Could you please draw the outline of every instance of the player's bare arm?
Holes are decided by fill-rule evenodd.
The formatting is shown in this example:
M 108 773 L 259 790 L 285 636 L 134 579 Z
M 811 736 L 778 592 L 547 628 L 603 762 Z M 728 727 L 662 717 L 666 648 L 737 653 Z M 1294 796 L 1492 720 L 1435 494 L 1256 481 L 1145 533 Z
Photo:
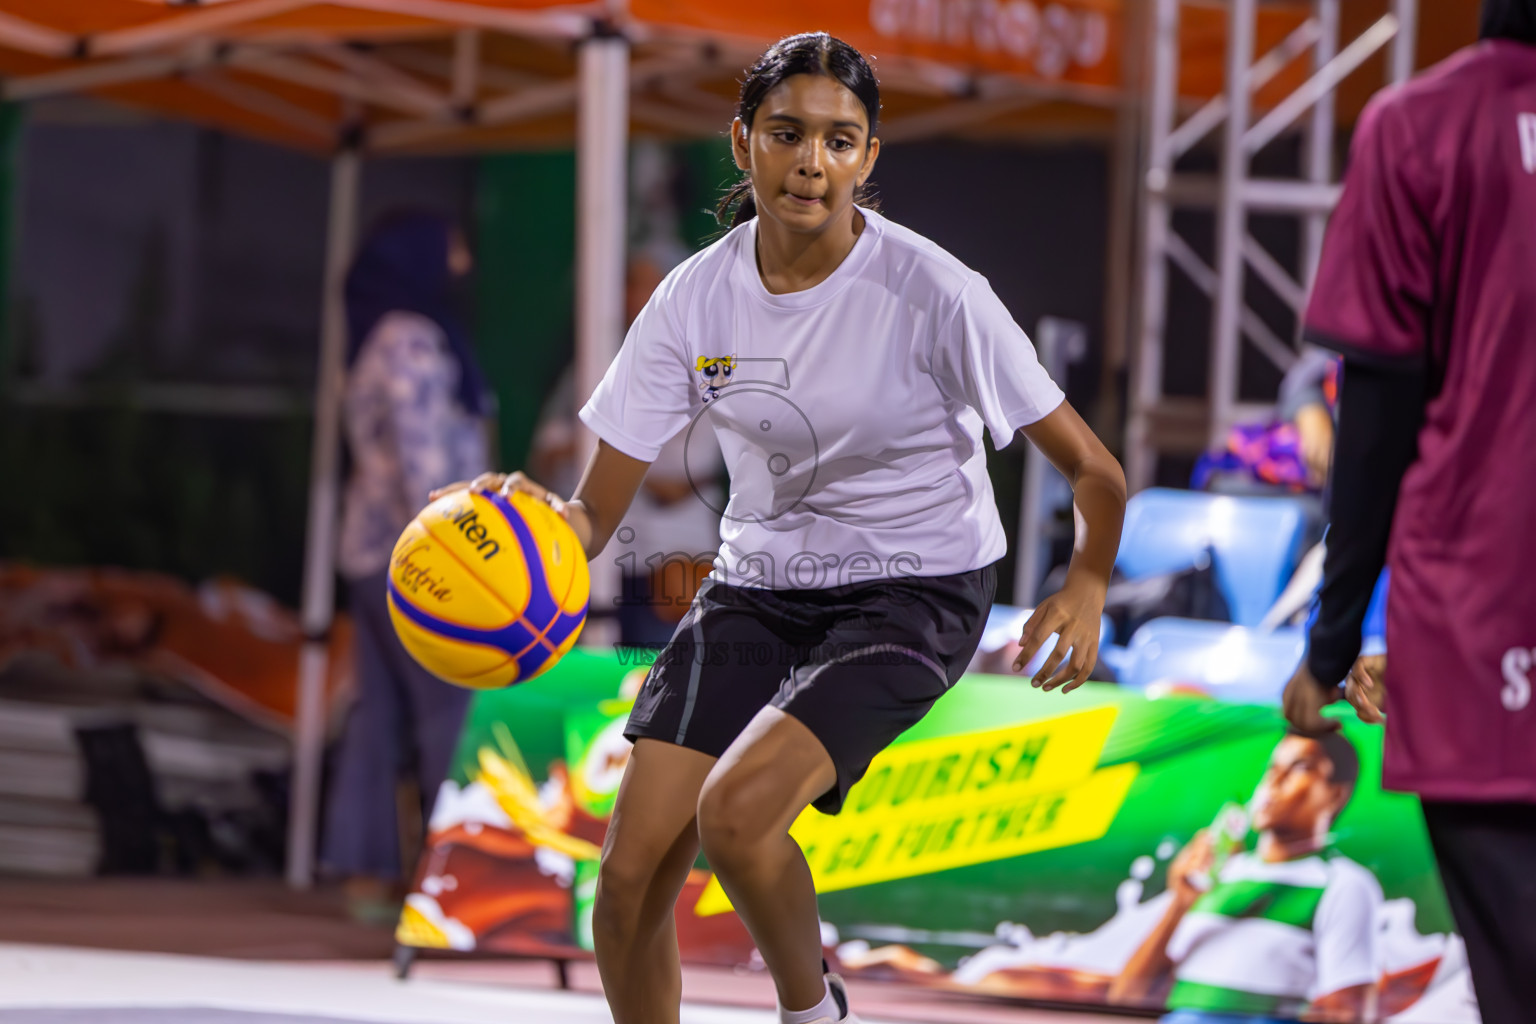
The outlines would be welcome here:
M 1071 406 L 1064 402 L 1051 413 L 1022 431 L 1073 487 L 1076 536 L 1064 587 L 1041 603 L 1025 626 L 1014 671 L 1023 670 L 1052 632 L 1059 635 L 1059 642 L 1032 681 L 1033 685 L 1068 693 L 1086 681 L 1096 662 L 1104 600 L 1119 545 L 1126 502 L 1126 483 L 1121 465 Z
M 1168 946 L 1177 928 L 1202 892 L 1195 879 L 1208 876 L 1214 861 L 1213 843 L 1209 831 L 1200 831 L 1170 864 L 1168 883 L 1171 900 L 1163 916 L 1110 985 L 1108 996 L 1109 1002 L 1136 1005 L 1148 1002 L 1166 981 L 1174 965 L 1168 953 Z

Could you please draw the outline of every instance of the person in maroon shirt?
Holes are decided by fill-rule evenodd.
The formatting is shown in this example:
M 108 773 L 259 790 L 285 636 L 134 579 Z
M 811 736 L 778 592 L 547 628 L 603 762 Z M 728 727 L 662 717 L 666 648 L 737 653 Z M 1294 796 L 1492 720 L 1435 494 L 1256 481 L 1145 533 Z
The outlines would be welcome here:
M 1419 793 L 1457 927 L 1465 939 L 1484 1024 L 1536 1020 L 1536 708 L 1531 702 L 1536 671 L 1536 0 L 1485 0 L 1480 42 L 1369 104 L 1356 130 L 1343 195 L 1330 223 L 1304 332 L 1308 340 L 1339 352 L 1345 361 L 1329 505 L 1331 523 L 1319 611 L 1306 658 L 1285 691 L 1285 714 L 1297 730 L 1314 735 L 1339 726 L 1320 711 L 1344 691 L 1366 721 L 1382 721 L 1386 688 L 1392 693 L 1382 773 L 1386 787 Z M 1373 584 L 1384 562 L 1391 566 L 1385 681 L 1352 669 Z

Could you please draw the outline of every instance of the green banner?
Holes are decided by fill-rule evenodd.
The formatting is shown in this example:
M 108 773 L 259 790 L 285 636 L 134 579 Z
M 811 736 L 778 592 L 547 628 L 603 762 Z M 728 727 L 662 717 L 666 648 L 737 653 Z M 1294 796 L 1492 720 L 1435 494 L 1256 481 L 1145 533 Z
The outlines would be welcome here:
M 971 674 L 874 762 L 837 817 L 809 810 L 792 827 L 817 881 L 828 958 L 844 973 L 1025 998 L 1352 1020 L 1475 1022 L 1463 948 L 1452 929 L 1416 799 L 1380 790 L 1381 732 L 1349 718 L 1338 737 L 1321 742 L 1288 735 L 1277 708 L 1227 704 L 1185 695 L 1156 698 L 1098 683 L 1067 695 L 1042 693 L 1012 678 Z M 560 956 L 589 952 L 591 898 L 602 835 L 629 753 L 623 722 L 645 670 L 621 659 L 575 652 L 544 677 L 509 690 L 479 694 L 429 829 L 429 845 L 397 934 L 416 946 Z M 751 961 L 752 943 L 702 859 L 678 900 L 679 940 L 685 960 L 740 965 Z

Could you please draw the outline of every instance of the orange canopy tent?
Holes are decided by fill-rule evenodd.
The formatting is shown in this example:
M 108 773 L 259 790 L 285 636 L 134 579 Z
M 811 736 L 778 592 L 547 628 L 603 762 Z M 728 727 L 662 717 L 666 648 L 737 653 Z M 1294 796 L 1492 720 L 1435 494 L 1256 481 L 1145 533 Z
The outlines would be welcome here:
M 372 152 L 446 150 L 569 141 L 574 135 L 576 40 L 618 31 L 631 43 L 631 130 L 670 137 L 718 134 L 729 115 L 739 70 L 779 34 L 812 27 L 831 31 L 874 55 L 884 90 L 888 131 L 894 139 L 981 127 L 1001 131 L 1109 120 L 1123 88 L 1128 0 L 889 0 L 830 4 L 799 0 L 756 6 L 701 0 L 654 0 L 566 5 L 530 0 L 212 0 L 176 3 L 148 0 L 5 0 L 0 5 L 0 71 L 10 100 L 84 91 L 285 144 L 330 151 L 345 127 Z M 1215 9 L 1192 12 L 1185 22 L 1183 92 L 1202 99 L 1220 91 L 1224 14 Z M 1303 19 L 1305 11 L 1286 6 L 1266 12 L 1258 33 L 1261 47 L 1271 47 Z
M 284 144 L 330 152 L 345 129 L 372 151 L 447 151 L 570 142 L 575 136 L 576 42 L 603 31 L 620 31 L 631 45 L 629 115 L 633 133 L 693 137 L 718 133 L 729 115 L 740 69 L 774 37 L 812 27 L 830 31 L 873 55 L 884 87 L 886 131 L 891 140 L 966 131 L 994 134 L 1111 123 L 1115 105 L 1137 85 L 1127 46 L 1137 44 L 1138 0 L 784 0 L 767 6 L 723 3 L 718 0 L 638 0 L 573 4 L 519 0 L 0 0 L 0 75 L 7 100 L 86 92 Z M 1200 101 L 1220 93 L 1226 16 L 1218 2 L 1189 8 L 1180 22 L 1181 96 Z M 1419 65 L 1433 62 L 1469 40 L 1475 5 L 1468 0 L 1434 0 L 1423 5 Z M 1257 33 L 1258 52 L 1271 50 L 1307 18 L 1305 2 L 1279 2 L 1262 11 Z M 1342 15 L 1346 37 L 1375 17 L 1377 4 L 1350 3 Z M 1373 86 L 1345 90 L 1345 116 L 1355 111 Z M 1302 70 L 1297 66 L 1271 84 L 1275 91 L 1294 85 Z
M 954 133 L 1011 134 L 1088 124 L 1107 129 L 1134 88 L 1140 0 L 781 0 L 764 6 L 705 0 L 637 0 L 571 4 L 524 0 L 0 0 L 0 98 L 15 101 L 82 92 L 332 156 L 333 168 L 303 619 L 310 641 L 301 660 L 289 878 L 302 885 L 310 876 L 324 719 L 323 698 L 336 526 L 338 422 L 344 343 L 341 284 L 353 243 L 359 155 L 575 143 L 578 151 L 577 391 L 588 394 L 622 339 L 626 142 L 630 132 L 671 137 L 719 135 L 729 122 L 739 71 L 778 35 L 815 28 L 829 30 L 872 54 L 883 88 L 882 136 L 888 141 Z M 1180 23 L 1180 94 L 1193 103 L 1218 95 L 1223 79 L 1225 12 L 1218 6 L 1192 7 Z M 1255 34 L 1259 53 L 1282 46 L 1307 18 L 1306 4 L 1283 3 L 1264 9 Z M 1288 65 L 1268 88 L 1289 89 L 1306 70 Z M 594 578 L 595 600 L 606 584 Z

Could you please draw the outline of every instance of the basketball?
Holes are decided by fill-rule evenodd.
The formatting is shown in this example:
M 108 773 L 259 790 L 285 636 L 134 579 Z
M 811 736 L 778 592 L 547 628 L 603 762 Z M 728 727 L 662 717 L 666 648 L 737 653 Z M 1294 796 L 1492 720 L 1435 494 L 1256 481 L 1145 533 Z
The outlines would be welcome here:
M 589 568 L 578 539 L 565 520 L 546 503 L 517 491 L 508 496 L 463 491 L 447 495 L 424 508 L 404 531 L 393 550 L 388 578 L 388 606 L 393 625 L 407 651 L 427 670 L 447 682 L 469 689 L 495 689 L 531 679 L 553 666 L 576 642 L 586 618 L 590 586 Z

